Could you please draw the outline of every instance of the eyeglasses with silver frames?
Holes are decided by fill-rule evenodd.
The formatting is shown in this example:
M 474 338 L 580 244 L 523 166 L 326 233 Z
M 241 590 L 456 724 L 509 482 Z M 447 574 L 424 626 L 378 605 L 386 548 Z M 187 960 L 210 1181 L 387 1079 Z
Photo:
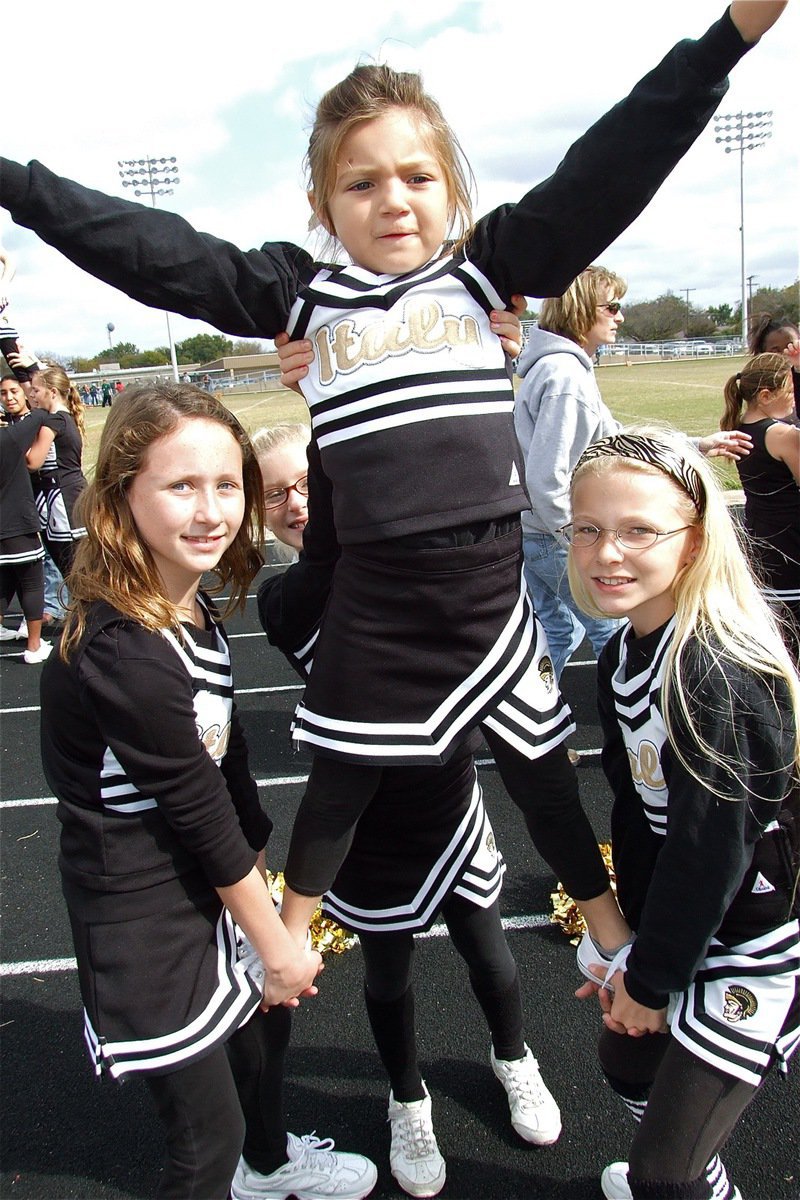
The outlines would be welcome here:
M 657 543 L 659 539 L 671 536 L 695 526 L 690 524 L 671 531 L 658 531 L 649 526 L 632 524 L 615 529 L 604 529 L 588 523 L 575 524 L 570 523 L 557 531 L 569 545 L 578 548 L 588 548 L 596 544 L 602 534 L 608 533 L 623 547 L 634 550 L 643 550 L 651 547 Z

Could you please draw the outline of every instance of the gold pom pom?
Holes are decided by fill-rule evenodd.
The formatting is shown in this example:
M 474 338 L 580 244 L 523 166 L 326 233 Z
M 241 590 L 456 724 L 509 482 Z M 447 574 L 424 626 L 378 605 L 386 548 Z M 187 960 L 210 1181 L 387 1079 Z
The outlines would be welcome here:
M 334 954 L 342 954 L 352 948 L 356 941 L 355 936 L 347 932 L 337 924 L 322 914 L 321 905 L 318 905 L 311 919 L 310 928 L 312 947 L 324 956 L 328 951 Z M 267 884 L 273 901 L 280 906 L 284 888 L 284 873 L 273 874 L 267 871 Z
M 551 922 L 561 927 L 565 935 L 570 938 L 573 945 L 577 945 L 586 929 L 586 925 L 576 903 L 565 891 L 560 881 L 557 885 L 557 891 L 551 893 L 551 902 L 553 910 L 551 917 Z M 611 845 L 607 843 L 600 843 L 599 848 L 609 874 L 612 891 L 616 894 L 616 879 L 611 856 Z

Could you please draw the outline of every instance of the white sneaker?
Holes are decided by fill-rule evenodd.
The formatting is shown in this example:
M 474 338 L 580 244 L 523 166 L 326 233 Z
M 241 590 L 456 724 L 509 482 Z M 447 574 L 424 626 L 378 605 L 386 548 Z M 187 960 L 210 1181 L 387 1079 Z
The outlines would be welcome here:
M 42 663 L 47 660 L 52 650 L 52 644 L 41 640 L 38 650 L 25 650 L 23 654 L 24 662 L 28 664 L 37 664 Z
M 373 1190 L 377 1180 L 377 1168 L 372 1161 L 358 1154 L 333 1152 L 333 1139 L 319 1139 L 313 1133 L 299 1137 L 287 1132 L 287 1149 L 288 1163 L 267 1175 L 254 1171 L 241 1157 L 231 1185 L 231 1200 L 284 1200 L 292 1195 L 300 1200 L 361 1200 Z
M 17 640 L 27 640 L 28 636 L 28 629 L 26 620 L 23 618 L 19 627 L 16 633 Z
M 601 1174 L 600 1184 L 603 1195 L 607 1200 L 632 1200 L 632 1194 L 627 1180 L 628 1162 L 614 1162 L 605 1167 Z
M 628 1162 L 615 1162 L 608 1165 L 601 1174 L 601 1189 L 606 1200 L 632 1200 L 632 1195 L 628 1181 Z M 738 1187 L 734 1186 L 733 1195 L 733 1200 L 742 1200 Z
M 0 641 L 7 641 L 16 640 L 18 635 L 16 629 L 4 625 L 0 625 Z
M 550 1145 L 558 1139 L 562 1127 L 560 1111 L 555 1100 L 542 1080 L 537 1061 L 526 1044 L 524 1058 L 517 1060 L 496 1060 L 493 1047 L 490 1052 L 490 1061 L 495 1076 L 499 1079 L 507 1093 L 513 1129 L 527 1142 L 539 1145 Z
M 402 1103 L 395 1101 L 391 1090 L 389 1095 L 388 1119 L 391 1129 L 390 1166 L 392 1174 L 400 1187 L 408 1194 L 417 1197 L 434 1197 L 441 1191 L 446 1179 L 446 1165 L 438 1147 L 432 1124 L 432 1109 L 430 1096 L 423 1082 L 426 1094 L 422 1100 Z

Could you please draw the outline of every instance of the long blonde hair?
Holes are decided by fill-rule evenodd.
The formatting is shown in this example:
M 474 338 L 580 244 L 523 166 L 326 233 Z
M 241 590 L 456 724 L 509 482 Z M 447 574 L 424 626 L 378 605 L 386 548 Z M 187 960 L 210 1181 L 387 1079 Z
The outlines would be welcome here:
M 57 392 L 64 402 L 77 427 L 82 443 L 85 439 L 84 405 L 78 390 L 70 380 L 65 370 L 60 365 L 52 365 L 41 368 L 33 378 L 37 385 L 41 382 L 44 386 Z
M 604 478 L 618 471 L 637 471 L 650 476 L 667 476 L 674 487 L 676 503 L 685 520 L 702 531 L 697 554 L 676 576 L 672 588 L 675 607 L 675 631 L 667 654 L 661 700 L 668 736 L 678 757 L 689 772 L 722 798 L 729 798 L 700 776 L 690 760 L 695 752 L 719 762 L 734 784 L 740 772 L 741 761 L 733 757 L 721 760 L 718 748 L 711 748 L 698 729 L 694 700 L 686 683 L 686 655 L 691 643 L 699 647 L 705 658 L 719 668 L 719 679 L 726 681 L 731 707 L 738 703 L 726 667 L 736 667 L 766 678 L 781 679 L 788 689 L 794 715 L 792 767 L 797 780 L 800 776 L 800 679 L 782 636 L 780 624 L 763 597 L 744 552 L 721 489 L 708 463 L 683 435 L 674 430 L 651 427 L 629 428 L 588 448 L 573 472 L 571 487 L 587 477 Z M 608 616 L 593 604 L 569 553 L 568 570 L 570 585 L 577 604 L 592 616 Z M 688 756 L 675 735 L 676 719 L 685 725 L 694 744 Z
M 229 431 L 241 449 L 244 490 L 244 515 L 241 528 L 213 571 L 217 578 L 215 592 L 232 583 L 231 595 L 223 615 L 245 606 L 248 586 L 264 562 L 256 547 L 263 539 L 263 499 L 260 473 L 248 436 L 233 414 L 214 396 L 192 385 L 161 384 L 126 389 L 112 407 L 102 434 L 94 477 L 78 500 L 78 511 L 88 535 L 79 542 L 69 579 L 71 601 L 60 648 L 65 661 L 85 630 L 89 606 L 102 600 L 148 629 L 180 628 L 177 608 L 167 597 L 152 555 L 140 536 L 129 507 L 128 490 L 143 465 L 146 452 L 153 443 L 173 432 L 183 419 L 199 418 L 216 422 Z

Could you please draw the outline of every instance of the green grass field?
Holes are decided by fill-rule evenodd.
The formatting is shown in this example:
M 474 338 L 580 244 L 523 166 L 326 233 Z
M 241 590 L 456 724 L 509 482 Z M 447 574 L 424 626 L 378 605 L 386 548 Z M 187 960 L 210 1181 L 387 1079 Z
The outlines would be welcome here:
M 724 383 L 737 370 L 740 359 L 727 357 L 718 359 L 674 360 L 661 362 L 602 365 L 597 372 L 598 382 L 605 401 L 616 418 L 623 424 L 646 422 L 668 423 L 694 436 L 718 429 L 723 406 L 722 397 Z M 307 420 L 307 409 L 301 397 L 292 391 L 280 390 L 239 395 L 224 392 L 223 398 L 248 431 L 252 432 L 261 426 L 282 421 Z M 86 408 L 85 413 L 87 436 L 84 451 L 84 471 L 90 471 L 95 461 L 99 439 L 108 409 Z M 723 484 L 729 487 L 739 487 L 735 468 L 722 465 L 719 470 Z

